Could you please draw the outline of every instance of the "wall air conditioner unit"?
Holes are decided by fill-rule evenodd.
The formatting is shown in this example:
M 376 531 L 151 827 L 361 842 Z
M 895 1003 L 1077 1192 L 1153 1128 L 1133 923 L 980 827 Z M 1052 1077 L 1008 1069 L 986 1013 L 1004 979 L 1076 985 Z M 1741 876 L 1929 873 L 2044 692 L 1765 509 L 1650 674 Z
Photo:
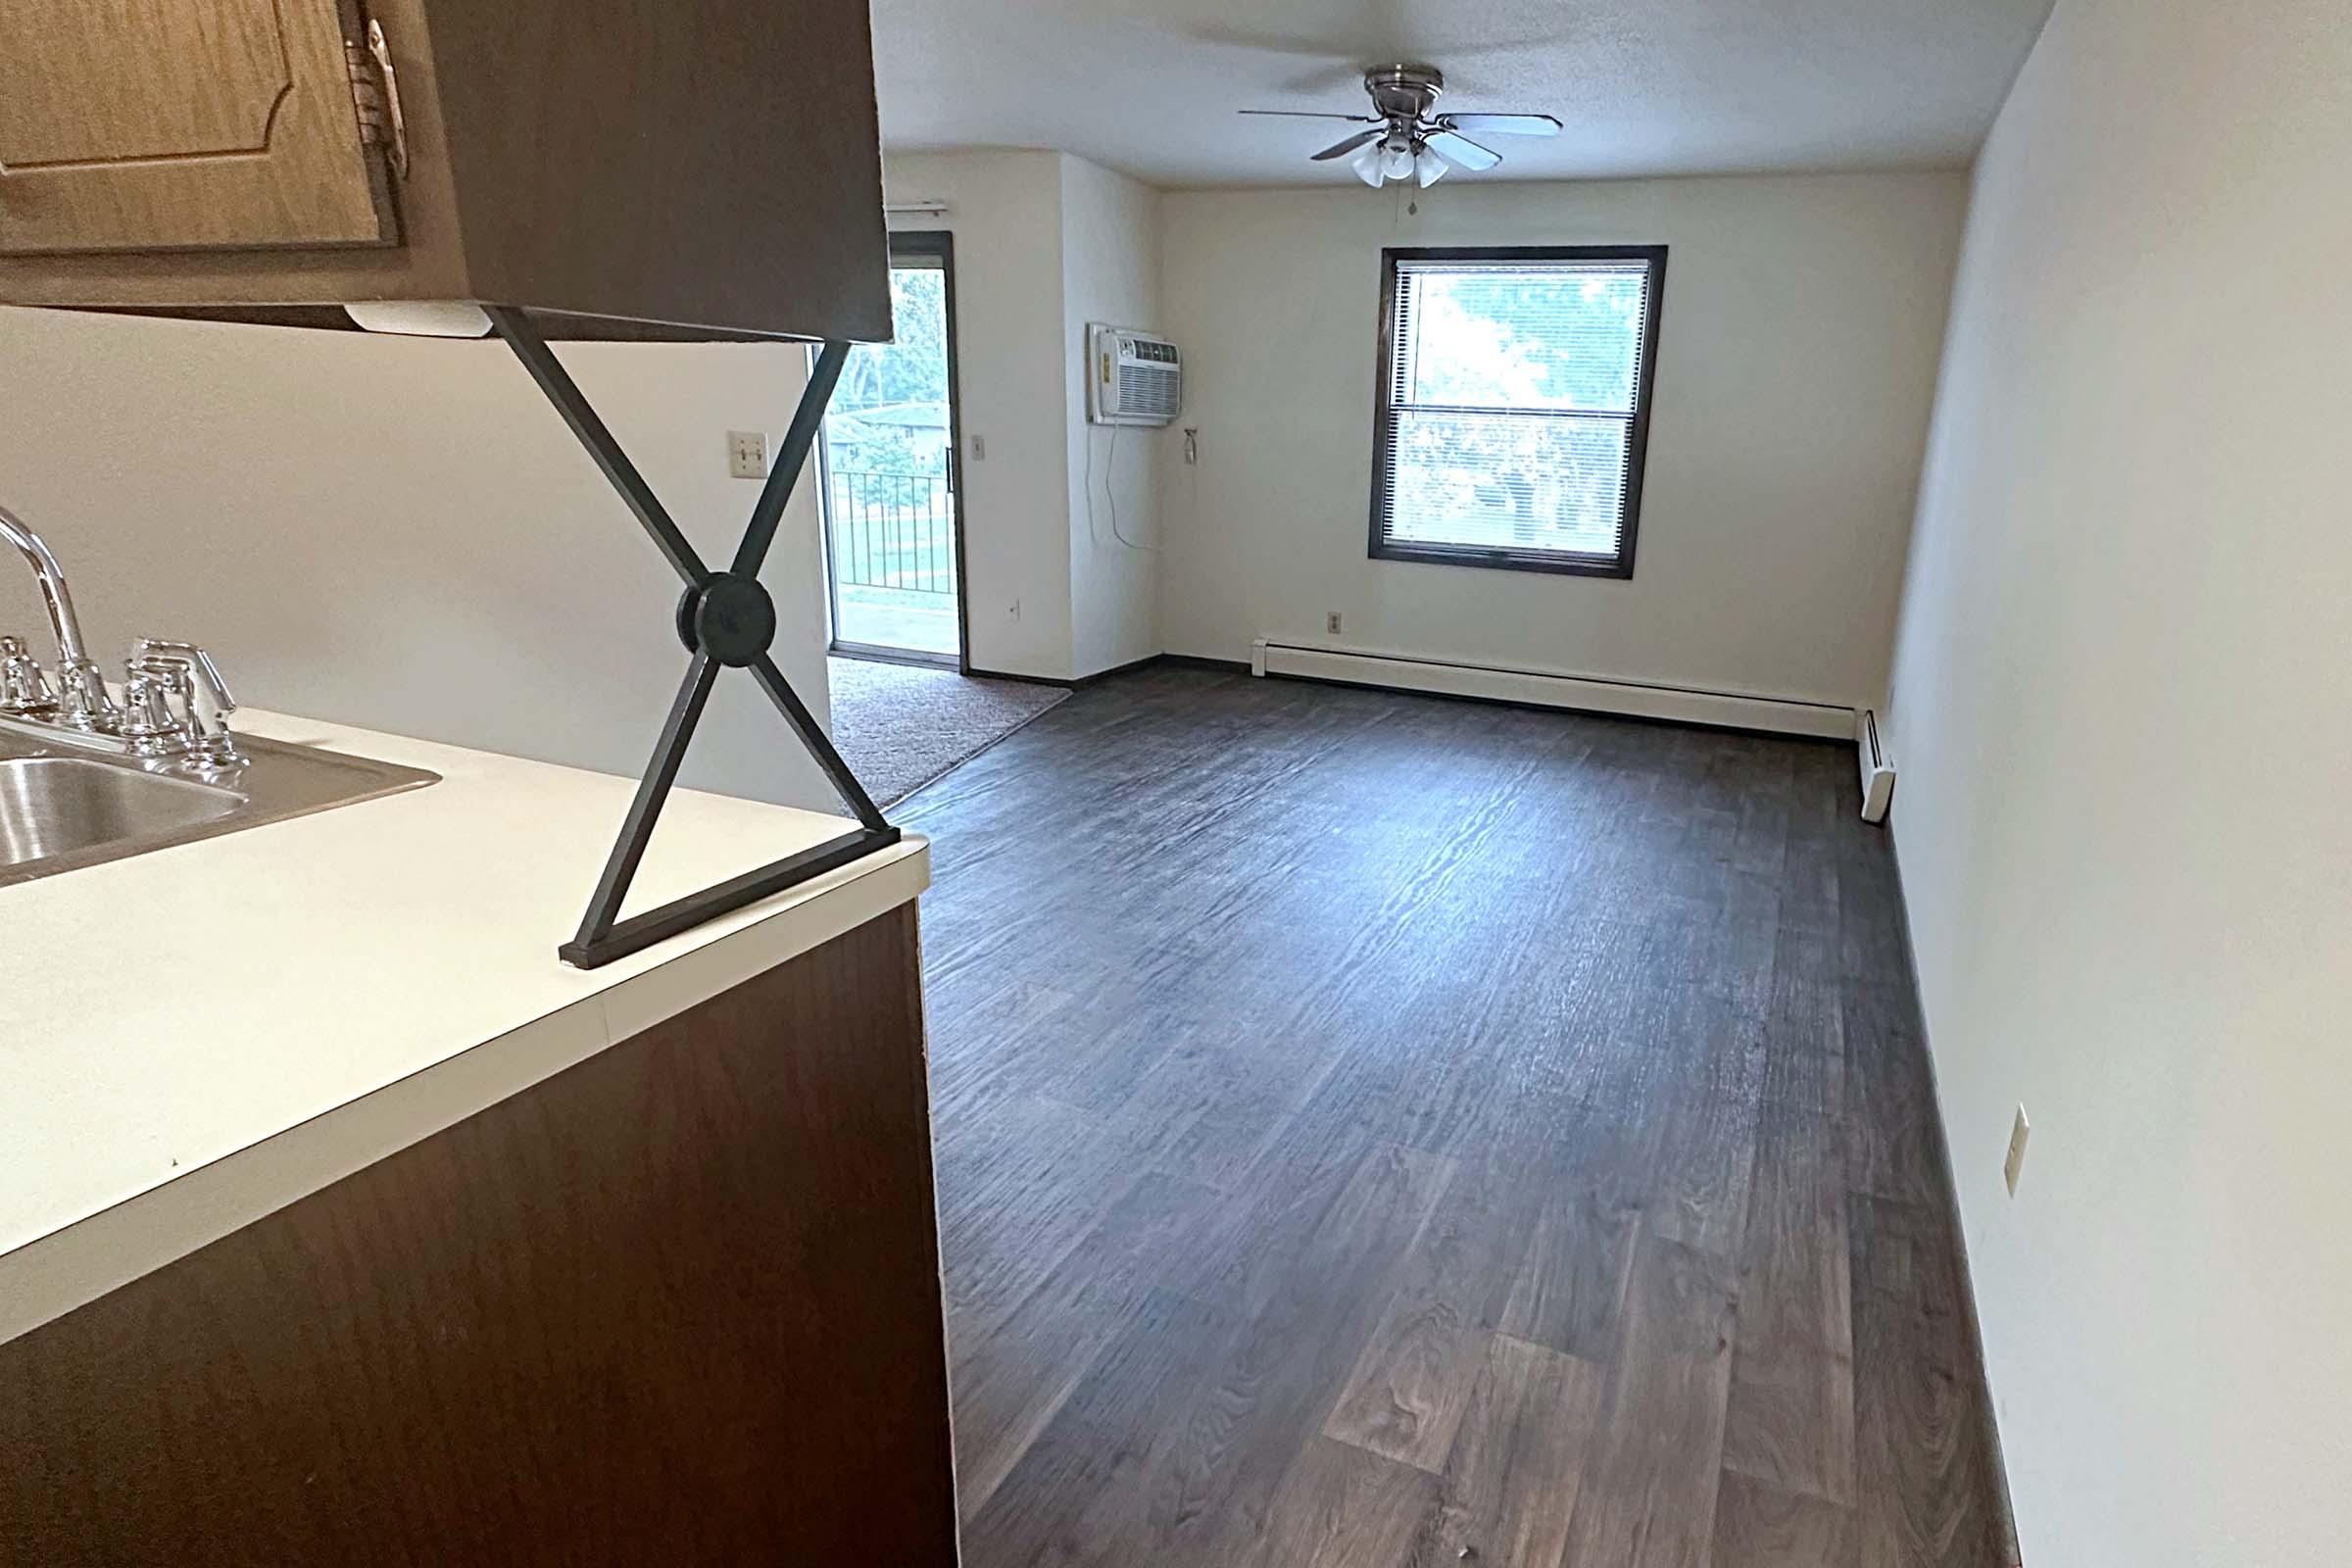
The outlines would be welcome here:
M 1147 332 L 1091 322 L 1088 328 L 1088 421 L 1093 424 L 1165 426 L 1176 418 L 1183 407 L 1183 370 L 1181 355 L 1173 342 Z

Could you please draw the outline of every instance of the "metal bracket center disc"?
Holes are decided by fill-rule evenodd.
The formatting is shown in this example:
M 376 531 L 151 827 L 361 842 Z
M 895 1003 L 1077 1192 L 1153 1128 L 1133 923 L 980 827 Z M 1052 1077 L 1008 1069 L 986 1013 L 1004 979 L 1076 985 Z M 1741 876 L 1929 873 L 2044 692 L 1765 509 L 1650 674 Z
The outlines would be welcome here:
M 678 607 L 678 632 L 688 651 L 707 653 L 724 666 L 744 667 L 757 662 L 771 648 L 778 622 L 771 595 L 755 579 L 721 571 L 701 586 L 687 589 Z

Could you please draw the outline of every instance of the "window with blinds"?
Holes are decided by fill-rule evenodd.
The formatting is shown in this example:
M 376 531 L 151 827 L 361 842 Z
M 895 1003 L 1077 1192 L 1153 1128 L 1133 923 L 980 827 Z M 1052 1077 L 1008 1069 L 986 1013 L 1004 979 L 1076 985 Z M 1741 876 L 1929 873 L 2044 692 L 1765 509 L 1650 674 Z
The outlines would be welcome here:
M 1632 576 L 1666 248 L 1393 249 L 1385 252 L 1384 326 L 1370 549 L 1375 558 L 1626 577 Z

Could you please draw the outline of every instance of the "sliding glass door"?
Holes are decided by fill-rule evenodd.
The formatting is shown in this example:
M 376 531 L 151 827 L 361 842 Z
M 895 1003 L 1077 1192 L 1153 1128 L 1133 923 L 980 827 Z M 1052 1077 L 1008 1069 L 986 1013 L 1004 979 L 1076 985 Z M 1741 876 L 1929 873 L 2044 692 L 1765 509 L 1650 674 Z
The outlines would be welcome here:
M 920 660 L 961 668 L 965 659 L 956 453 L 959 427 L 955 402 L 952 240 L 945 232 L 892 235 L 892 283 L 897 339 L 893 344 L 858 347 L 850 356 L 823 426 L 824 513 L 836 652 Z

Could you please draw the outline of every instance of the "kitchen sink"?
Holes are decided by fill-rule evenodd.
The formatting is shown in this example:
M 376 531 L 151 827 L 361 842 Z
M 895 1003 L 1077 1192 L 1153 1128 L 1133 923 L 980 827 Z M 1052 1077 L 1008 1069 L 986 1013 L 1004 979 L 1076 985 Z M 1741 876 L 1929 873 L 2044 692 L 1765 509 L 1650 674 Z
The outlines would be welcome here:
M 438 775 L 369 760 L 240 735 L 245 763 L 200 779 L 39 727 L 0 723 L 0 886 L 189 843 L 430 784 Z
M 0 868 L 41 861 L 111 844 L 182 833 L 231 814 L 242 801 L 230 791 L 69 756 L 0 759 Z

